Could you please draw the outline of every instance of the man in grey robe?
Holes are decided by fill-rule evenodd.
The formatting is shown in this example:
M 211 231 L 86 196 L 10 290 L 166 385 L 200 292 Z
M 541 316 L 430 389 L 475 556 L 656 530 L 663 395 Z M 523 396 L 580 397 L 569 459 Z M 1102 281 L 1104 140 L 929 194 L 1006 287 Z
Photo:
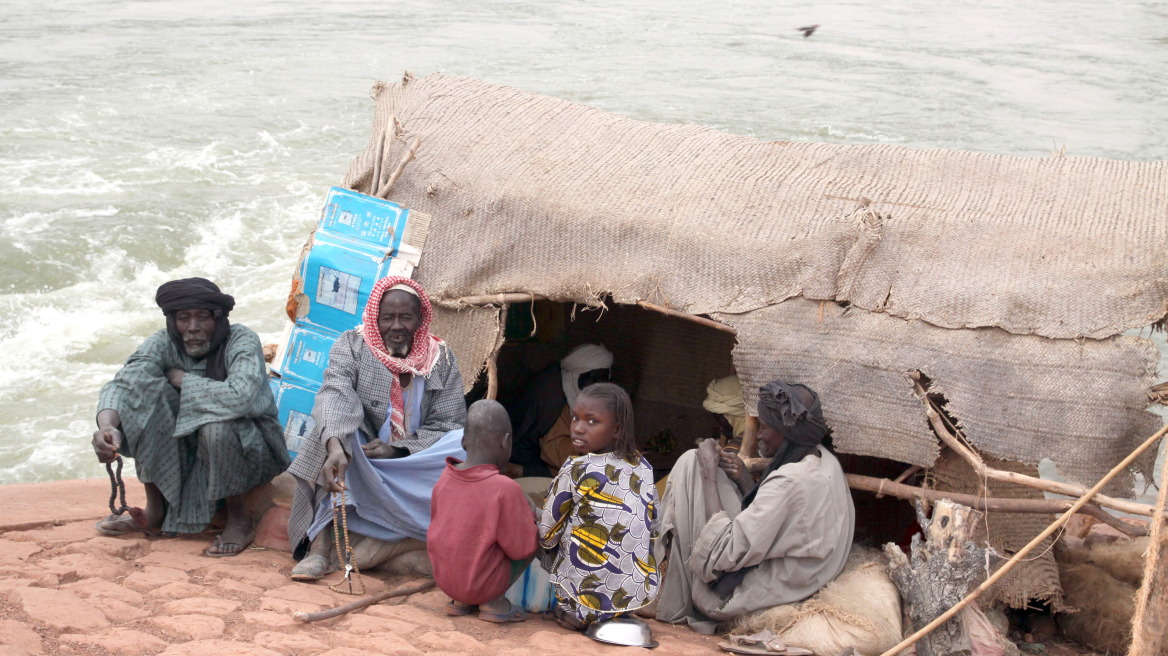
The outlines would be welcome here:
M 662 535 L 669 539 L 668 563 L 658 598 L 657 619 L 673 623 L 688 623 L 693 630 L 711 635 L 719 624 L 745 613 L 807 599 L 841 573 L 852 543 L 855 513 L 847 483 L 838 461 L 822 443 L 828 433 L 817 394 L 805 386 L 775 381 L 760 389 L 759 455 L 772 458 L 756 485 L 738 455 L 718 449 L 715 441 L 707 440 L 681 457 L 671 472 L 662 501 Z
M 406 552 L 424 550 L 430 515 L 430 494 L 449 457 L 466 458 L 460 442 L 467 414 L 460 372 L 453 353 L 444 341 L 428 333 L 433 310 L 423 288 L 412 279 L 387 276 L 373 286 L 360 328 L 344 332 L 332 347 L 321 390 L 317 393 L 313 409 L 314 429 L 288 471 L 297 479 L 288 530 L 294 558 L 302 558 L 290 574 L 295 581 L 314 581 L 335 570 L 338 564 L 334 542 L 333 509 L 343 502 L 347 527 L 354 545 L 357 569 L 372 568 Z
M 193 278 L 168 282 L 159 287 L 155 298 L 166 318 L 166 327 L 150 336 L 101 390 L 92 445 L 100 462 L 110 463 L 120 455 L 134 459 L 138 477 L 145 487 L 147 503 L 143 519 L 112 515 L 96 524 L 97 531 L 109 535 L 143 532 L 199 533 L 207 528 L 221 502 L 226 508 L 225 529 L 205 554 L 218 557 L 237 555 L 250 544 L 255 535 L 244 504 L 244 494 L 284 471 L 290 462 L 267 379 L 261 344 L 255 332 L 240 324 L 230 324 L 227 319 L 235 301 L 207 279 Z

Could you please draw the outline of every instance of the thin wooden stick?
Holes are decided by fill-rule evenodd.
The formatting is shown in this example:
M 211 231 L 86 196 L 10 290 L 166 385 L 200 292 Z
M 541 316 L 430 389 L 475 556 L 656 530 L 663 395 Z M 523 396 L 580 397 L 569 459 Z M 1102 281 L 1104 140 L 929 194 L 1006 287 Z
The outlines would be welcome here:
M 417 150 L 420 145 L 421 141 L 420 137 L 416 137 L 413 143 L 387 181 L 378 191 L 376 195 L 381 198 L 386 198 L 400 176 L 403 172 L 407 164 L 415 158 Z
M 506 330 L 507 320 L 510 309 L 509 304 L 504 304 L 497 313 L 498 327 L 495 343 L 488 358 L 487 367 L 487 374 L 488 384 L 485 399 L 497 400 L 498 390 L 498 356 L 506 338 Z
M 328 619 L 370 606 L 390 598 L 402 596 L 407 596 L 433 588 L 436 584 L 431 580 L 412 587 L 383 591 L 332 609 L 310 613 L 301 611 L 293 613 L 293 617 L 296 621 L 307 623 Z
M 684 319 L 731 334 L 737 335 L 736 329 L 732 327 L 713 320 L 708 318 L 682 312 L 654 304 L 644 301 L 638 301 L 637 305 L 646 309 L 652 310 L 668 316 L 678 317 Z
M 547 300 L 547 297 L 541 295 L 535 294 L 517 292 L 486 295 L 472 296 L 453 299 L 450 302 L 463 305 L 503 305 L 515 303 L 519 303 L 532 302 L 540 300 Z
M 1159 656 L 1168 626 L 1168 589 L 1165 584 L 1168 579 L 1168 528 L 1165 524 L 1165 508 L 1168 503 L 1168 459 L 1161 468 L 1161 480 L 1155 516 L 1152 521 L 1151 536 L 1145 558 L 1145 566 L 1141 585 L 1136 597 L 1135 610 L 1132 621 L 1132 640 L 1128 656 Z
M 494 351 L 489 358 L 487 364 L 487 390 L 484 398 L 491 400 L 497 399 L 498 387 L 498 382 L 497 359 L 498 351 Z
M 500 305 L 512 303 L 532 302 L 538 300 L 550 300 L 544 295 L 516 292 L 504 293 L 462 297 L 452 300 L 452 302 L 465 305 Z M 705 317 L 689 314 L 643 301 L 635 303 L 640 307 L 666 315 L 688 320 L 724 332 L 737 335 L 737 331 L 732 327 Z
M 1087 504 L 1093 496 L 1117 475 L 1131 465 L 1134 461 L 1168 432 L 1168 424 L 1166 424 L 1112 469 L 1066 511 L 1042 532 L 1011 557 L 991 576 L 957 604 L 922 628 L 885 652 L 880 656 L 894 656 L 920 639 L 954 616 L 1007 573 L 1044 540 L 1064 525 L 1069 518 Z
M 759 429 L 759 418 L 755 416 L 747 415 L 745 419 L 742 444 L 740 448 L 741 453 L 744 458 L 753 458 L 757 457 L 757 437 Z
M 376 192 L 380 185 L 380 181 L 382 166 L 382 162 L 386 139 L 384 130 L 379 136 L 376 151 L 376 156 L 373 164 L 372 177 L 370 185 L 369 195 L 376 195 Z
M 1072 506 L 1071 500 L 997 498 L 922 488 L 890 480 L 854 474 L 846 474 L 849 487 L 856 490 L 876 493 L 877 499 L 884 495 L 908 500 L 921 499 L 933 502 L 945 499 L 983 511 L 1019 513 L 1040 513 L 1055 514 L 1064 512 Z M 1089 504 L 1078 510 L 1079 514 L 1089 515 L 1131 537 L 1140 537 L 1148 535 L 1148 528 L 1125 522 L 1097 506 Z
M 986 465 L 979 455 L 967 446 L 959 439 L 960 433 L 951 432 L 940 415 L 920 380 L 921 374 L 917 371 L 911 371 L 908 375 L 914 382 L 915 392 L 924 404 L 928 420 L 941 440 L 973 467 L 975 473 L 980 477 L 1012 483 L 1045 491 L 1080 498 L 1088 488 L 1078 485 L 1047 480 L 1018 473 L 996 469 Z M 1096 505 L 1135 515 L 1152 516 L 1154 511 L 1153 506 L 1132 501 L 1115 498 L 1101 494 L 1096 496 Z

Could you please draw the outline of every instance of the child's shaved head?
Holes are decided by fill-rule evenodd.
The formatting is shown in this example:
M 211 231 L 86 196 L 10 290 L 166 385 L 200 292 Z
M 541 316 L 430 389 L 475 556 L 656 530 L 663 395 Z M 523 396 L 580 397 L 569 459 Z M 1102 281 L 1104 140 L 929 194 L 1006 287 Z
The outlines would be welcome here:
M 512 426 L 509 416 L 501 404 L 493 400 L 480 400 L 471 405 L 468 410 L 462 448 L 467 452 L 468 462 L 494 463 L 501 467 L 510 459 Z

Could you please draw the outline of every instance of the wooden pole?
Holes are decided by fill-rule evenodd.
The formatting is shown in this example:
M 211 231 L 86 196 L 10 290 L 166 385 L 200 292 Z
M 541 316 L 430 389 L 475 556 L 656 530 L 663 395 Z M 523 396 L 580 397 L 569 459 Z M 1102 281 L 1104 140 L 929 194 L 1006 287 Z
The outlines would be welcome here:
M 498 313 L 498 331 L 496 341 L 488 359 L 487 366 L 487 388 L 485 398 L 491 400 L 496 400 L 498 393 L 498 364 L 497 366 L 498 355 L 502 346 L 505 341 L 505 334 L 509 305 L 504 304 L 500 309 Z
M 386 198 L 400 176 L 403 172 L 407 164 L 415 158 L 417 149 L 420 145 L 421 141 L 420 137 L 416 137 L 409 149 L 390 176 L 386 183 L 379 189 L 375 195 L 382 198 Z
M 1072 500 L 998 498 L 922 488 L 890 480 L 854 474 L 845 474 L 850 489 L 876 493 L 877 498 L 883 495 L 909 500 L 921 499 L 929 501 L 938 501 L 944 499 L 982 511 L 996 512 L 1057 514 L 1067 511 L 1073 504 Z M 1141 537 L 1149 534 L 1146 528 L 1125 522 L 1097 506 L 1088 504 L 1077 511 L 1092 517 L 1131 537 Z
M 745 419 L 742 445 L 740 451 L 743 458 L 757 458 L 757 439 L 759 428 L 759 418 L 748 414 Z
M 980 477 L 1026 486 L 1048 492 L 1074 497 L 1080 497 L 1088 490 L 1083 486 L 1047 480 L 1026 475 L 997 469 L 987 466 L 978 454 L 963 443 L 964 437 L 955 429 L 951 431 L 927 394 L 920 379 L 921 375 L 919 371 L 912 371 L 908 375 L 914 382 L 915 392 L 922 401 L 929 421 L 942 442 L 970 464 L 976 474 Z M 1095 496 L 1095 503 L 1100 506 L 1130 514 L 1145 516 L 1153 516 L 1153 507 L 1149 505 L 1127 500 L 1117 499 L 1100 494 Z
M 737 335 L 737 331 L 732 327 L 713 320 L 708 318 L 686 313 L 656 305 L 645 301 L 638 301 L 637 305 L 643 308 L 651 310 L 662 314 L 688 320 L 724 332 Z
M 518 292 L 508 292 L 495 294 L 462 297 L 449 300 L 454 303 L 465 305 L 500 305 L 512 303 L 529 302 L 540 300 L 548 300 L 547 296 Z M 689 321 L 730 334 L 737 335 L 736 329 L 731 326 L 726 325 L 705 317 L 689 314 L 643 301 L 639 301 L 635 304 L 640 307 L 666 315 Z
M 494 294 L 463 297 L 449 300 L 449 302 L 462 305 L 503 305 L 515 303 L 520 303 L 531 302 L 539 300 L 547 300 L 547 297 L 541 295 L 517 292 Z
M 381 172 L 382 168 L 382 162 L 386 139 L 384 130 L 379 136 L 376 150 L 376 154 L 373 165 L 372 176 L 368 195 L 375 196 L 380 185 Z
M 488 383 L 484 399 L 497 400 L 498 386 L 497 359 L 497 351 L 489 357 L 487 364 L 487 375 Z
M 1168 502 L 1168 458 L 1162 466 L 1160 488 L 1155 513 L 1153 517 L 1142 582 L 1138 593 L 1132 623 L 1132 641 L 1128 656 L 1159 656 L 1168 625 L 1168 541 L 1168 529 L 1165 525 L 1165 509 Z
M 1165 425 L 1113 468 L 1065 512 L 1043 531 L 1009 559 L 991 576 L 957 604 L 925 626 L 884 653 L 880 656 L 895 656 L 904 649 L 914 644 L 924 636 L 954 616 L 1023 560 L 1025 556 L 1044 540 L 1064 525 L 1069 518 L 1089 502 L 1091 498 L 1117 475 L 1131 465 L 1134 461 L 1168 432 L 1168 425 Z

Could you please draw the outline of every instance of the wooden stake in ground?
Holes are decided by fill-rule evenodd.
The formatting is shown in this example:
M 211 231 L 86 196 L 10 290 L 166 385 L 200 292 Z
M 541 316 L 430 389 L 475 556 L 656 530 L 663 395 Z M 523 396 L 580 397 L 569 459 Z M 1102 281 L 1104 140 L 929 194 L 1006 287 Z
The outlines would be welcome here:
M 905 601 L 909 620 L 913 631 L 922 628 L 964 597 L 975 583 L 984 576 L 985 550 L 969 539 L 982 513 L 948 500 L 940 500 L 934 506 L 931 519 L 925 517 L 924 507 L 920 500 L 916 502 L 918 519 L 928 539 L 922 540 L 920 535 L 914 535 L 911 547 L 911 560 L 894 544 L 885 544 L 885 552 L 889 558 L 890 575 Z M 972 647 L 968 630 L 962 618 L 956 617 L 946 622 L 921 640 L 917 649 L 918 656 L 945 656 L 958 653 L 971 653 Z
M 1168 461 L 1166 459 L 1161 472 L 1161 481 L 1156 510 L 1153 516 L 1148 550 L 1146 554 L 1142 583 L 1136 598 L 1136 604 L 1132 622 L 1132 642 L 1128 656 L 1156 656 L 1160 654 L 1168 624 L 1168 558 L 1168 528 L 1165 524 L 1165 512 L 1168 501 Z

